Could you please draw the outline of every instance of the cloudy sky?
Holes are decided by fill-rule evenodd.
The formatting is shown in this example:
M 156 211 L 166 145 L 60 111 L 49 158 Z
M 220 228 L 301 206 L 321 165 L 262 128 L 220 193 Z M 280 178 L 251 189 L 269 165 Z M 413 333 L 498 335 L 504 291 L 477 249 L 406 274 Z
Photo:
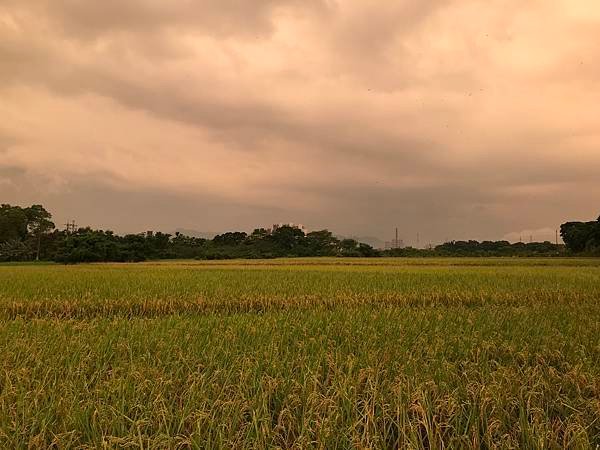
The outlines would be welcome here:
M 206 231 L 246 229 L 284 221 L 302 222 L 310 229 L 329 228 L 340 234 L 391 238 L 396 225 L 405 241 L 414 243 L 418 231 L 423 241 L 469 238 L 554 238 L 554 228 L 567 219 L 595 219 L 600 213 L 600 3 L 596 0 L 131 0 L 0 0 L 0 202 L 27 205 L 40 202 L 54 213 L 57 224 L 73 218 L 80 224 L 126 232 L 183 227 Z

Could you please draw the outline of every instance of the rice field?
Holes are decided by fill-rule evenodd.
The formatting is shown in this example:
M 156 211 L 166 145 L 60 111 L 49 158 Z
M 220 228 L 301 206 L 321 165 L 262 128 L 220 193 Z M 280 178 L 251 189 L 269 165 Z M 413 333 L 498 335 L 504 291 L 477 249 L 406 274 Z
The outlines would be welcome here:
M 598 448 L 600 444 L 600 259 L 334 259 L 320 258 L 259 261 L 194 262 L 190 261 L 124 264 L 0 266 L 0 448 L 408 448 Z

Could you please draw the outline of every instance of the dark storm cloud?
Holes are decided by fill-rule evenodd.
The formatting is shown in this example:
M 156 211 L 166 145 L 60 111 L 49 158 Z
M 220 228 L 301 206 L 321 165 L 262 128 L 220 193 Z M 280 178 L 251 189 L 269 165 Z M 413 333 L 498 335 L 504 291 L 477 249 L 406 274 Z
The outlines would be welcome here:
M 182 0 L 165 1 L 159 0 L 130 0 L 126 2 L 118 0 L 105 0 L 101 2 L 84 2 L 77 0 L 42 0 L 23 7 L 23 2 L 8 0 L 8 7 L 12 10 L 23 11 L 42 16 L 60 33 L 78 39 L 91 39 L 115 32 L 134 33 L 144 32 L 151 33 L 171 29 L 179 31 L 186 30 L 220 36 L 260 36 L 269 34 L 274 30 L 273 14 L 282 8 L 299 7 L 313 11 L 325 10 L 326 4 L 317 0 L 256 0 L 249 2 L 242 0 L 202 0 L 198 1 Z
M 600 9 L 582 0 L 543 2 L 441 0 L 378 2 L 367 0 L 162 1 L 90 2 L 67 0 L 28 2 L 7 0 L 0 5 L 0 127 L 0 167 L 23 170 L 2 176 L 3 201 L 23 202 L 43 198 L 62 216 L 70 204 L 92 223 L 118 228 L 152 227 L 216 229 L 289 220 L 336 229 L 345 234 L 383 234 L 400 222 L 408 235 L 420 230 L 435 240 L 469 235 L 495 237 L 525 229 L 552 227 L 567 217 L 584 218 L 597 213 L 591 205 L 600 194 L 596 174 L 600 166 L 598 64 L 594 56 L 600 36 Z M 156 209 L 125 217 L 133 204 L 150 205 L 154 197 Z M 188 204 L 208 213 L 189 220 Z M 91 212 L 85 198 L 102 207 L 103 214 Z
M 233 142 L 248 151 L 261 147 L 253 144 L 270 136 L 327 151 L 330 158 L 335 151 L 344 159 L 360 156 L 371 158 L 380 157 L 382 162 L 401 160 L 407 169 L 426 156 L 428 146 L 423 137 L 415 136 L 399 137 L 385 129 L 378 129 L 358 115 L 337 110 L 335 115 L 325 114 L 312 107 L 307 111 L 294 111 L 285 105 L 262 96 L 244 92 L 239 97 L 231 98 L 226 93 L 215 91 L 213 84 L 215 80 L 200 78 L 199 83 L 192 88 L 175 80 L 161 79 L 139 80 L 117 71 L 112 71 L 99 65 L 92 66 L 70 61 L 56 49 L 41 50 L 27 45 L 21 48 L 5 44 L 0 49 L 8 57 L 4 59 L 3 70 L 6 84 L 11 79 L 17 83 L 29 83 L 43 86 L 61 95 L 75 96 L 91 92 L 114 99 L 125 106 L 146 111 L 166 119 L 180 121 L 189 125 L 207 127 L 227 141 Z M 364 107 L 362 99 L 357 99 L 352 106 L 358 111 Z

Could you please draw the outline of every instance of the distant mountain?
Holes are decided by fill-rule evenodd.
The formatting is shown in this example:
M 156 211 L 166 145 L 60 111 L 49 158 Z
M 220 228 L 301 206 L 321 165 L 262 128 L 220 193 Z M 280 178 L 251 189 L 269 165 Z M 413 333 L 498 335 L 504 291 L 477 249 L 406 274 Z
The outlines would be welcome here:
M 192 237 L 207 239 L 212 239 L 219 233 L 213 232 L 205 232 L 189 229 L 181 228 L 177 228 L 171 233 L 170 234 L 174 235 L 178 232 L 183 235 L 187 236 Z

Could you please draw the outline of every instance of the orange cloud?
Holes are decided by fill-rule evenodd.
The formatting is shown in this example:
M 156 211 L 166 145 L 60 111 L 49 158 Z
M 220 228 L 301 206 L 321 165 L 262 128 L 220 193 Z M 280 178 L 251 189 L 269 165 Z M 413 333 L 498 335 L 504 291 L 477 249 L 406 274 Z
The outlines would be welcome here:
M 563 220 L 597 215 L 600 126 L 600 66 L 595 51 L 600 38 L 600 5 L 586 1 L 447 0 L 378 2 L 365 0 L 151 1 L 85 3 L 69 0 L 30 2 L 7 0 L 0 7 L 0 190 L 3 202 L 43 201 L 60 216 L 80 212 L 83 220 L 102 227 L 104 222 L 116 228 L 195 226 L 207 229 L 246 227 L 277 221 L 297 221 L 342 232 L 382 235 L 398 223 L 411 235 L 425 228 L 432 240 L 469 237 L 498 238 L 516 229 L 552 229 Z M 135 199 L 141 205 L 161 197 L 171 219 L 155 218 L 161 211 L 138 211 L 135 218 L 123 219 Z M 86 206 L 84 192 L 105 210 L 102 214 Z M 208 213 L 189 215 L 189 204 Z

